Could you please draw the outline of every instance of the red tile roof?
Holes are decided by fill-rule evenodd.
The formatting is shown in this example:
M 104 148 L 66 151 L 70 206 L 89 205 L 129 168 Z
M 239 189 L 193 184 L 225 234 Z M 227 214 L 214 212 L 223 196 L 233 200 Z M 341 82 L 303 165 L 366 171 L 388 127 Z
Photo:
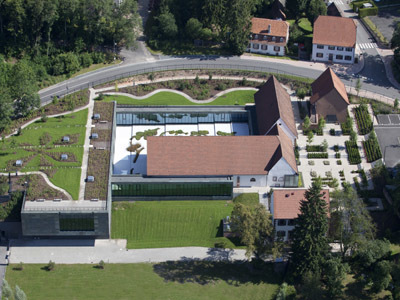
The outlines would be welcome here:
M 287 162 L 291 167 L 291 168 L 297 172 L 298 171 L 297 166 L 296 160 L 294 152 L 294 146 L 291 139 L 287 135 L 280 126 L 277 126 L 278 134 L 281 146 L 282 156 Z
M 297 218 L 300 211 L 300 206 L 301 200 L 305 200 L 304 194 L 307 189 L 274 189 L 273 194 L 273 219 L 293 219 Z M 326 201 L 329 209 L 329 200 L 330 202 L 329 194 L 329 190 L 324 188 L 321 192 L 323 197 Z
M 297 132 L 291 100 L 289 95 L 279 82 L 273 75 L 268 80 L 259 90 L 254 96 L 255 100 L 257 120 L 259 134 L 263 135 L 267 133 L 277 121 L 281 118 L 289 128 L 292 133 L 297 137 Z
M 266 175 L 269 171 L 282 157 L 282 152 L 289 155 L 281 149 L 280 140 L 277 136 L 220 136 L 166 137 L 154 136 L 147 139 L 147 175 L 152 176 L 213 176 L 246 175 Z
M 288 33 L 289 27 L 289 23 L 285 21 L 268 19 L 264 18 L 252 18 L 252 24 L 251 33 L 256 34 L 261 34 L 269 36 L 271 36 L 286 37 Z M 270 28 L 270 32 L 268 32 L 268 28 L 269 24 L 271 26 Z
M 355 47 L 356 43 L 356 35 L 357 29 L 356 25 L 353 20 L 349 18 L 330 16 L 319 16 L 314 23 L 313 40 L 313 44 L 328 45 L 346 47 Z
M 330 92 L 333 88 L 337 91 L 341 97 L 340 98 L 348 104 L 350 104 L 347 94 L 345 86 L 335 73 L 328 67 L 312 84 L 312 95 L 310 99 L 310 103 L 313 104 Z

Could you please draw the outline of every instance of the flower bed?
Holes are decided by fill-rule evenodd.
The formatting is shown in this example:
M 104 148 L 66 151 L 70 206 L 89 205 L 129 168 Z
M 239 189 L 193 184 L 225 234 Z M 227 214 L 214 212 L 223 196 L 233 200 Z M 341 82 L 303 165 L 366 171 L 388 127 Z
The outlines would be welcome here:
M 363 104 L 360 105 L 354 109 L 357 122 L 358 129 L 360 134 L 364 135 L 370 133 L 373 127 L 373 122 L 372 122 L 370 114 L 369 114 L 367 106 Z
M 315 153 L 308 153 L 307 156 L 308 159 L 324 159 L 328 158 L 328 153 L 324 152 L 319 152 Z
M 367 159 L 368 162 L 373 162 L 381 158 L 382 158 L 382 156 L 380 148 L 378 143 L 376 139 L 368 139 L 367 141 L 363 141 L 363 146 Z
M 348 159 L 350 164 L 357 164 L 361 163 L 361 159 L 359 151 L 357 145 L 357 143 L 353 141 L 346 141 L 345 143 L 347 154 L 348 152 Z

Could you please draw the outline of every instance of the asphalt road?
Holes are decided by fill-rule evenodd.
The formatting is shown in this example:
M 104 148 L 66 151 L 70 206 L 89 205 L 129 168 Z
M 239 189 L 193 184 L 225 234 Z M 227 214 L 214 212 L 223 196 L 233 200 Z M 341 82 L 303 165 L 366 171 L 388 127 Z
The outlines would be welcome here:
M 125 64 L 105 68 L 81 75 L 40 91 L 39 93 L 43 105 L 50 102 L 53 96 L 60 96 L 100 84 L 106 82 L 136 74 L 156 71 L 178 69 L 231 69 L 271 71 L 269 72 L 288 74 L 316 79 L 321 73 L 321 71 L 310 68 L 301 67 L 280 63 L 280 59 L 274 62 L 259 61 L 261 60 L 242 59 L 238 57 L 200 56 L 192 56 L 188 57 L 180 57 L 163 59 L 152 62 Z M 363 72 L 361 77 L 362 85 L 362 89 L 393 98 L 400 98 L 400 91 L 394 88 L 387 79 L 385 74 L 379 74 L 372 69 L 372 74 L 377 74 L 377 76 L 367 77 Z M 343 75 L 339 75 L 346 85 L 355 86 L 356 80 L 355 76 Z

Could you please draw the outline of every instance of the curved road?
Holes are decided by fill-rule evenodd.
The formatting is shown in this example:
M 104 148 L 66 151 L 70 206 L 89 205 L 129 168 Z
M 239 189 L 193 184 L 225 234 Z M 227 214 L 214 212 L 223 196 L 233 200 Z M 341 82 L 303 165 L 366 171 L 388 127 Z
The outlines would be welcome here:
M 60 96 L 116 79 L 138 74 L 156 71 L 180 69 L 227 69 L 254 70 L 293 75 L 315 79 L 320 75 L 322 71 L 313 69 L 311 61 L 309 67 L 296 66 L 289 64 L 277 59 L 276 62 L 248 59 L 237 57 L 200 56 L 180 57 L 163 59 L 152 62 L 125 64 L 109 67 L 81 75 L 63 82 L 40 91 L 39 94 L 43 105 L 51 101 L 53 96 Z M 400 91 L 396 89 L 386 80 L 375 80 L 367 77 L 361 77 L 362 85 L 362 89 L 392 98 L 400 98 Z M 355 86 L 356 78 L 348 75 L 339 75 L 345 84 L 349 86 Z

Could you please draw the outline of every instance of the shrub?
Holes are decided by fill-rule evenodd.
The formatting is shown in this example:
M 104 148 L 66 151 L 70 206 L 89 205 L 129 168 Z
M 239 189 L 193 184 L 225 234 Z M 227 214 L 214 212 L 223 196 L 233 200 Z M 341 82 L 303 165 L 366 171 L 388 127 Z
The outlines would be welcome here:
M 309 152 L 324 152 L 322 146 L 320 145 L 306 145 L 306 151 Z
M 335 158 L 341 158 L 341 154 L 339 153 L 335 153 Z
M 99 270 L 100 269 L 104 269 L 105 267 L 105 262 L 102 260 L 101 260 L 98 265 Z
M 339 152 L 339 145 L 334 145 L 333 149 L 334 149 L 335 152 Z
M 221 82 L 222 83 L 218 83 L 216 87 L 216 89 L 222 91 L 226 89 L 226 85 L 225 84 Z
M 343 123 L 341 123 L 341 128 L 343 135 L 350 135 L 350 132 L 352 128 L 353 124 L 353 120 L 348 115 L 347 118 L 345 122 Z
M 307 89 L 306 89 L 302 87 L 301 87 L 296 90 L 296 94 L 299 99 L 304 99 L 308 92 Z
M 335 129 L 333 128 L 331 130 L 330 128 L 330 132 L 329 130 L 331 136 L 335 136 Z
M 314 161 L 310 160 L 308 161 L 308 165 L 313 165 L 316 163 Z
M 323 164 L 326 165 L 330 165 L 330 162 L 325 160 L 324 162 L 323 160 Z
M 45 123 L 46 121 L 47 123 L 48 118 L 46 114 L 43 113 L 41 117 L 41 122 Z
M 342 161 L 340 160 L 335 161 L 337 162 L 337 165 L 342 165 Z
M 50 260 L 48 264 L 46 265 L 46 269 L 47 271 L 51 271 L 55 269 L 55 262 L 54 262 Z
M 328 158 L 328 153 L 324 152 L 320 153 L 308 153 L 307 156 L 308 159 L 324 159 Z

